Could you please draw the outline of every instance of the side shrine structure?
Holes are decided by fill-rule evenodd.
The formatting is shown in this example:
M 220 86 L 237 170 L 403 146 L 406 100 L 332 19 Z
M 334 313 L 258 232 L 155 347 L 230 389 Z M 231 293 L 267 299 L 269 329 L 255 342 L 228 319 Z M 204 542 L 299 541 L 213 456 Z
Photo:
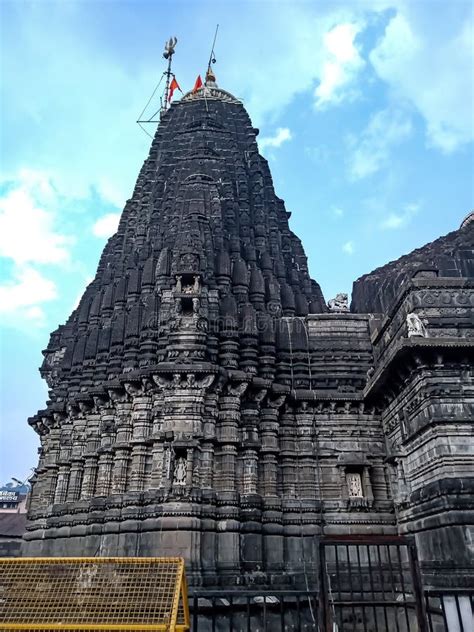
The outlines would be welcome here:
M 50 387 L 48 406 L 28 420 L 41 439 L 39 462 L 33 481 L 23 555 L 37 556 L 184 556 L 190 584 L 207 586 L 258 585 L 300 586 L 317 580 L 318 542 L 322 535 L 359 534 L 414 534 L 425 581 L 436 586 L 465 587 L 473 571 L 474 461 L 472 433 L 474 413 L 473 325 L 474 285 L 474 220 L 470 215 L 460 229 L 355 281 L 350 310 L 343 296 L 326 304 L 318 283 L 311 278 L 301 240 L 290 230 L 284 202 L 276 196 L 267 162 L 258 152 L 257 134 L 241 102 L 209 78 L 205 86 L 187 94 L 164 113 L 130 199 L 125 206 L 117 233 L 106 243 L 95 277 L 67 322 L 52 333 L 40 372 Z

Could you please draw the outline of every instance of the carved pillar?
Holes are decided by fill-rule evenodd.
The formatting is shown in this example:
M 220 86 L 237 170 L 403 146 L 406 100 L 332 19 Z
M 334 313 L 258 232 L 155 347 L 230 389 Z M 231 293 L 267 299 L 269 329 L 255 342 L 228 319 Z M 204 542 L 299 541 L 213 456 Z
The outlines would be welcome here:
M 205 400 L 205 407 L 203 425 L 203 439 L 201 443 L 200 474 L 200 485 L 202 489 L 211 489 L 215 486 L 213 485 L 214 455 L 214 443 L 216 436 L 217 408 L 217 393 L 207 393 Z
M 81 458 L 77 460 L 72 460 L 71 464 L 68 488 L 67 493 L 66 502 L 72 502 L 77 501 L 80 497 L 83 473 L 83 462 Z
M 48 467 L 46 471 L 43 475 L 44 484 L 42 494 L 43 500 L 43 504 L 46 505 L 52 504 L 54 500 L 58 474 L 58 467 Z
M 258 468 L 259 452 L 261 445 L 258 431 L 259 423 L 259 411 L 260 405 L 266 394 L 266 389 L 262 389 L 256 390 L 252 389 L 252 391 L 246 395 L 245 402 L 242 406 L 241 416 L 242 436 L 242 451 L 240 457 L 240 464 L 241 478 L 239 486 L 242 495 L 255 495 L 259 493 L 258 486 Z
M 286 406 L 281 415 L 280 426 L 280 451 L 279 455 L 282 474 L 282 490 L 283 498 L 290 499 L 296 498 L 297 492 L 296 451 L 296 447 L 295 438 L 296 434 L 295 423 L 295 416 L 293 410 Z
M 284 552 L 282 504 L 277 485 L 278 456 L 280 448 L 279 443 L 279 411 L 285 400 L 287 395 L 276 397 L 267 396 L 260 414 L 260 430 L 262 466 L 261 471 L 260 490 L 263 500 L 262 528 L 263 544 L 263 558 L 265 562 L 265 570 L 270 574 L 281 571 Z
M 260 430 L 262 461 L 261 495 L 266 498 L 277 496 L 277 460 L 276 455 L 279 451 L 278 434 L 279 430 L 278 415 L 279 408 L 282 406 L 286 396 L 282 396 L 274 399 L 267 399 L 266 405 L 262 410 L 260 414 Z
M 113 446 L 115 438 L 115 411 L 113 407 L 112 401 L 107 398 L 100 412 L 100 432 L 101 442 L 99 450 L 96 490 L 95 494 L 98 496 L 108 496 L 110 493 L 111 478 L 113 463 Z
M 219 469 L 218 490 L 224 492 L 235 492 L 236 488 L 236 466 L 237 444 L 239 440 L 240 399 L 247 387 L 247 383 L 242 383 L 234 387 L 228 385 L 224 394 L 220 395 L 219 404 L 217 434 L 217 438 L 219 445 Z
M 118 445 L 128 446 L 130 442 L 132 431 L 132 427 L 131 412 L 132 404 L 125 390 L 113 388 L 109 390 L 110 396 L 115 405 L 115 420 L 116 432 L 115 443 Z
M 318 496 L 317 483 L 317 466 L 314 443 L 315 443 L 313 423 L 313 411 L 308 406 L 308 402 L 302 402 L 297 411 L 296 416 L 298 454 L 297 458 L 298 486 L 298 494 L 300 498 L 314 501 Z
M 237 450 L 236 446 L 228 443 L 221 446 L 220 451 L 220 490 L 224 492 L 234 492 L 236 487 L 236 462 Z
M 126 383 L 125 386 L 129 395 L 133 397 L 132 418 L 132 448 L 128 489 L 131 491 L 140 491 L 144 489 L 145 483 L 145 470 L 148 452 L 148 443 L 151 432 L 151 423 L 152 397 L 151 393 L 146 393 L 146 389 L 151 386 L 146 380 L 143 385 L 135 383 Z
M 101 452 L 99 456 L 96 489 L 96 496 L 108 496 L 110 493 L 112 470 L 114 459 L 113 454 L 110 448 L 108 448 Z
M 257 494 L 258 474 L 258 455 L 257 450 L 248 450 L 243 450 L 242 459 L 242 493 L 248 495 L 253 495 Z
M 84 467 L 80 497 L 81 500 L 90 499 L 95 495 L 95 491 L 98 471 L 98 463 L 99 457 L 97 453 L 101 442 L 100 432 L 101 416 L 101 410 L 105 405 L 108 399 L 105 392 L 100 394 L 97 393 L 93 395 L 94 407 L 90 412 L 87 419 L 87 425 L 85 431 L 84 462 Z
M 147 445 L 142 444 L 137 444 L 133 446 L 132 451 L 130 469 L 129 485 L 128 487 L 129 491 L 141 491 L 144 489 L 146 460 L 148 451 Z
M 161 390 L 153 394 L 152 400 L 151 419 L 152 428 L 151 433 L 152 446 L 151 449 L 151 470 L 149 478 L 149 485 L 150 489 L 157 489 L 162 486 L 163 454 L 162 431 L 164 399 L 163 391 Z
M 59 468 L 54 499 L 54 503 L 56 504 L 65 503 L 66 499 L 69 477 L 70 465 L 61 465 Z
M 152 489 L 157 489 L 164 486 L 163 485 L 164 453 L 164 447 L 163 442 L 155 441 L 152 448 L 152 463 L 151 486 Z
M 130 458 L 130 450 L 127 448 L 116 448 L 114 458 L 114 462 L 112 475 L 111 490 L 111 494 L 121 494 L 125 492 L 127 488 L 128 473 L 128 469 Z
M 89 402 L 80 401 L 79 404 L 79 410 L 80 412 L 74 422 L 73 430 L 71 456 L 71 466 L 67 497 L 67 502 L 72 502 L 76 501 L 80 498 L 84 464 L 83 459 L 83 454 L 85 446 L 85 430 L 87 423 L 85 416 L 90 412 L 91 407 Z
M 127 395 L 126 391 L 120 388 L 109 389 L 109 394 L 115 405 L 116 415 L 115 414 L 116 432 L 114 450 L 114 461 L 111 484 L 111 494 L 122 494 L 127 490 L 128 469 L 130 457 L 130 442 L 132 429 L 131 418 L 131 409 L 132 405 Z
M 71 451 L 72 445 L 72 421 L 77 410 L 71 406 L 69 409 L 69 418 L 62 423 L 60 435 L 60 444 L 58 460 L 59 469 L 54 500 L 55 505 L 66 502 L 67 492 L 69 480 Z
M 60 419 L 57 415 L 57 419 L 50 425 L 49 432 L 43 435 L 43 449 L 40 448 L 40 458 L 37 470 L 38 475 L 41 471 L 41 484 L 38 480 L 36 493 L 37 491 L 39 498 L 41 504 L 46 506 L 54 502 L 58 473 L 59 442 L 60 432 L 59 424 Z M 32 506 L 36 503 L 32 500 Z
M 370 467 L 366 466 L 363 470 L 362 475 L 362 481 L 365 491 L 369 507 L 373 507 L 374 498 L 372 484 L 370 474 Z
M 84 468 L 81 491 L 80 498 L 81 500 L 90 498 L 94 496 L 97 475 L 98 463 L 98 456 L 89 456 L 85 457 L 84 464 Z
M 239 441 L 239 434 L 238 430 L 240 414 L 240 399 L 247 387 L 247 383 L 242 383 L 235 386 L 227 385 L 219 400 L 219 407 L 217 431 L 218 450 L 216 455 L 218 459 L 218 465 L 216 475 L 216 484 L 219 507 L 216 513 L 217 523 L 217 558 L 216 565 L 218 572 L 225 576 L 226 574 L 233 575 L 240 567 L 239 514 L 237 505 L 236 478 L 236 465 L 237 445 Z

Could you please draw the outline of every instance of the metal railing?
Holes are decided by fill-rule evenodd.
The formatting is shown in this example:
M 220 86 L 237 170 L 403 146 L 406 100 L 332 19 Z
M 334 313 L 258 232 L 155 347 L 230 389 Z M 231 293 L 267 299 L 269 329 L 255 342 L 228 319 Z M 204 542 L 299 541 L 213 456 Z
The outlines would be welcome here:
M 444 590 L 433 590 L 429 589 L 424 591 L 426 602 L 426 609 L 429 628 L 429 632 L 472 632 L 474 629 L 474 589 Z
M 11 632 L 15 630 L 46 632 L 57 630 L 78 632 L 84 630 L 93 631 L 140 632 L 147 631 L 185 632 L 189 630 L 189 615 L 183 558 L 116 558 L 100 557 L 88 558 L 53 558 L 10 558 L 0 559 L 0 630 Z
M 420 618 L 414 600 L 405 595 L 399 599 L 373 599 L 369 580 L 367 593 L 363 599 L 335 600 L 329 628 L 325 610 L 328 606 L 327 595 L 320 595 L 315 591 L 277 590 L 208 590 L 196 591 L 190 595 L 191 632 L 324 632 L 361 632 L 365 631 L 376 632 L 474 632 L 474 589 L 444 591 L 438 590 L 424 590 L 425 605 Z
M 320 544 L 320 561 L 323 610 L 324 615 L 321 630 L 328 631 L 338 630 L 348 632 L 428 632 L 415 545 L 413 539 L 396 536 L 342 536 L 323 539 Z
M 310 591 L 280 590 L 255 590 L 236 590 L 232 591 L 214 590 L 197 591 L 190 594 L 189 603 L 192 627 L 192 632 L 296 632 L 300 631 L 311 632 L 318 632 L 318 593 Z

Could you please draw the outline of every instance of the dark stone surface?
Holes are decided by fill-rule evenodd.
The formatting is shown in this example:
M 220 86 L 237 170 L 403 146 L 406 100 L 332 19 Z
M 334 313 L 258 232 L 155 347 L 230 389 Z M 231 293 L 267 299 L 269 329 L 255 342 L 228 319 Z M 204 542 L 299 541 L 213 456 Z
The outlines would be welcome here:
M 50 388 L 48 405 L 28 421 L 41 436 L 40 456 L 32 491 L 23 552 L 28 555 L 184 555 L 189 579 L 193 585 L 304 586 L 316 582 L 320 535 L 413 533 L 417 538 L 424 572 L 431 582 L 461 586 L 472 569 L 472 515 L 473 327 L 472 224 L 362 278 L 355 283 L 351 314 L 340 300 L 328 311 L 318 284 L 309 277 L 306 257 L 299 239 L 290 231 L 284 203 L 275 194 L 267 163 L 258 153 L 255 131 L 241 103 L 224 91 L 213 88 L 184 98 L 164 115 L 117 231 L 104 248 L 96 275 L 69 320 L 52 334 L 41 371 Z
M 354 282 L 352 296 L 351 311 L 359 313 L 387 313 L 401 289 L 413 279 L 434 279 L 438 277 L 465 278 L 474 277 L 474 222 L 470 221 L 461 228 L 422 247 L 361 277 Z

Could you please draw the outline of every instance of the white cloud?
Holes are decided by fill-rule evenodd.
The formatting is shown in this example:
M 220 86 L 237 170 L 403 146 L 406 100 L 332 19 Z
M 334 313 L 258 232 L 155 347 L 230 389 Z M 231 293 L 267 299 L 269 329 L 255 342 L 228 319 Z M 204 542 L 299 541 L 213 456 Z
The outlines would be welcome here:
M 342 247 L 342 251 L 349 255 L 352 255 L 354 252 L 354 242 L 350 240 L 345 243 L 344 243 Z
M 97 237 L 103 238 L 107 238 L 113 235 L 117 230 L 121 214 L 119 213 L 108 213 L 96 221 L 93 226 L 92 229 L 93 234 Z
M 51 183 L 43 174 L 32 171 L 23 170 L 11 185 L 0 198 L 0 256 L 11 259 L 15 264 L 36 263 L 47 264 L 56 264 L 63 263 L 69 259 L 68 245 L 72 240 L 56 230 L 54 213 L 43 207 L 53 203 L 55 192 Z
M 276 148 L 280 147 L 283 143 L 292 139 L 292 135 L 290 129 L 285 127 L 284 129 L 280 127 L 276 131 L 274 135 L 270 137 L 262 137 L 258 142 L 259 147 L 261 151 L 268 147 Z
M 36 305 L 27 309 L 25 313 L 26 317 L 30 320 L 35 321 L 40 324 L 44 324 L 46 316 L 43 309 L 37 305 Z
M 70 260 L 69 246 L 75 241 L 69 236 L 62 233 L 59 228 L 59 209 L 64 209 L 65 198 L 59 193 L 50 176 L 44 172 L 31 169 L 21 169 L 14 177 L 0 180 L 0 258 L 13 264 L 11 273 L 4 274 L 0 287 L 0 312 L 9 324 L 21 329 L 42 326 L 47 322 L 41 304 L 56 299 L 58 294 L 55 282 L 38 270 L 37 266 L 53 266 L 56 270 Z
M 412 131 L 412 123 L 407 114 L 401 111 L 389 108 L 376 112 L 372 117 L 358 140 L 354 137 L 349 138 L 349 144 L 352 150 L 349 160 L 349 168 L 350 176 L 355 180 L 370 176 L 382 168 L 388 161 L 392 146 L 399 144 L 409 137 Z
M 344 215 L 344 211 L 342 208 L 333 206 L 332 208 L 331 206 L 331 212 L 334 217 L 339 218 L 343 216 Z
M 370 60 L 376 72 L 390 87 L 394 97 L 400 101 L 404 100 L 416 108 L 426 121 L 428 141 L 445 152 L 451 152 L 461 145 L 474 139 L 472 70 L 474 63 L 474 56 L 472 15 L 465 20 L 455 33 L 447 37 L 440 37 L 439 29 L 426 29 L 423 22 L 406 8 L 404 13 L 398 12 L 388 24 L 384 36 L 370 54 Z
M 420 210 L 421 206 L 422 205 L 419 202 L 406 204 L 402 211 L 398 213 L 394 212 L 389 213 L 387 217 L 381 222 L 380 227 L 384 229 L 392 230 L 401 228 L 407 225 L 412 219 L 415 214 Z
M 354 41 L 356 36 L 363 28 L 363 23 L 343 23 L 336 26 L 324 34 L 323 39 L 325 54 L 325 60 L 323 64 L 319 84 L 314 92 L 316 99 L 316 107 L 321 108 L 331 103 L 339 103 L 347 94 L 344 88 L 351 84 L 365 63 L 361 57 Z
M 56 285 L 32 267 L 28 266 L 16 271 L 14 280 L 10 280 L 0 285 L 0 313 L 8 315 L 15 315 L 16 313 L 30 319 L 35 320 L 41 319 L 43 314 L 39 304 L 55 299 L 57 295 Z

